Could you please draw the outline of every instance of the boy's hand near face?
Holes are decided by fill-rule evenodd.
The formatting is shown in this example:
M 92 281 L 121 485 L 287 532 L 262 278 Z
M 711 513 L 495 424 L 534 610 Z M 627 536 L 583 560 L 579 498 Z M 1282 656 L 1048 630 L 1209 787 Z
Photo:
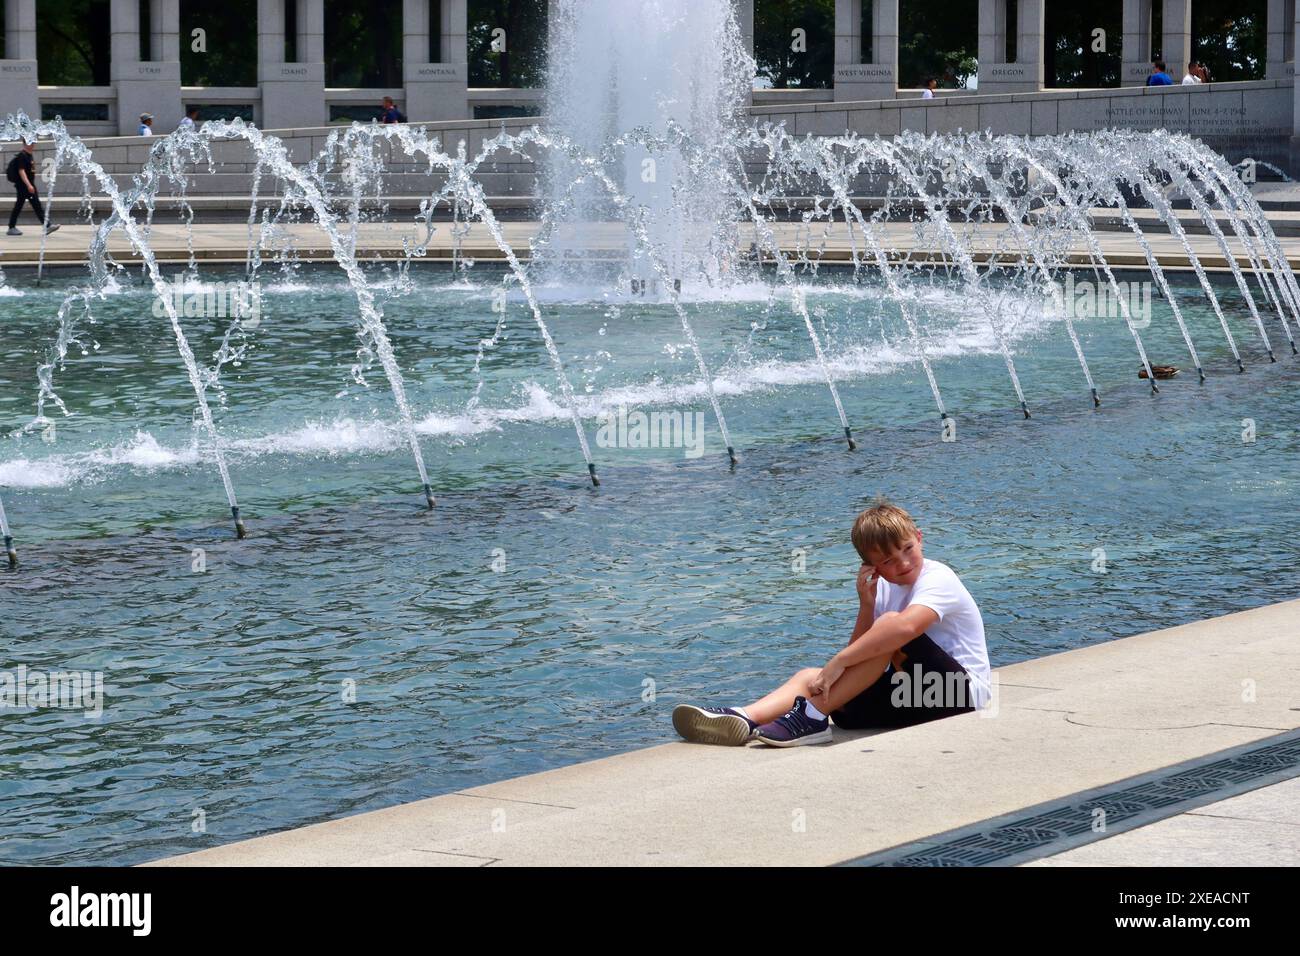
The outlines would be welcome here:
M 879 575 L 875 567 L 863 563 L 857 575 L 856 587 L 861 606 L 874 613 Z

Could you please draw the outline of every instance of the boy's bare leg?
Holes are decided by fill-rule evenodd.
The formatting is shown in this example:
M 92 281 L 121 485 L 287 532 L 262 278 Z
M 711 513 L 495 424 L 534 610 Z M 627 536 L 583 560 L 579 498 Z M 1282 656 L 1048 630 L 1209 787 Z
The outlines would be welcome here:
M 759 724 L 771 722 L 791 709 L 797 696 L 803 696 L 821 712 L 828 715 L 872 685 L 886 670 L 892 655 L 883 655 L 848 667 L 825 695 L 809 696 L 808 685 L 820 672 L 820 668 L 807 668 L 798 672 L 779 688 L 744 708 L 750 719 Z

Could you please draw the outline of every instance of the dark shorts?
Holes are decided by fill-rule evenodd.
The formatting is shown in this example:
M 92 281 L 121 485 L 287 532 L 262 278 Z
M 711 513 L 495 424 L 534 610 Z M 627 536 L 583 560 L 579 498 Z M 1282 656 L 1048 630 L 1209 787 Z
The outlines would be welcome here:
M 845 729 L 894 728 L 910 726 L 975 710 L 968 673 L 927 635 L 922 634 L 901 648 L 905 658 L 899 671 L 891 664 L 875 683 L 830 715 L 836 725 Z

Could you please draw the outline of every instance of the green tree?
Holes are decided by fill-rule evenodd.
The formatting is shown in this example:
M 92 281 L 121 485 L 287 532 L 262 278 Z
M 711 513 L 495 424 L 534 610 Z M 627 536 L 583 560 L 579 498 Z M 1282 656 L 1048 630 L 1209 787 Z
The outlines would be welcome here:
M 546 69 L 546 38 L 548 30 L 547 0 L 469 0 L 467 33 L 468 59 L 468 86 L 473 87 L 536 87 L 544 84 Z M 493 50 L 494 39 L 505 46 L 504 50 Z
M 110 84 L 111 21 L 109 0 L 40 0 L 36 5 L 38 80 L 41 85 L 106 86 Z
M 180 0 L 180 57 L 182 84 L 186 86 L 219 87 L 252 87 L 257 85 L 257 35 L 249 26 L 256 23 L 257 0 L 224 0 L 219 5 L 206 0 Z M 201 52 L 194 49 L 194 29 L 202 29 L 205 49 Z
M 1193 33 L 1192 58 L 1207 65 L 1212 81 L 1228 81 L 1263 79 L 1265 71 L 1267 44 L 1267 0 L 1198 0 L 1193 6 Z M 1168 63 L 1170 71 L 1180 77 L 1187 64 Z
M 402 86 L 402 0 L 325 0 L 325 65 L 326 87 L 396 88 Z
M 754 48 L 758 77 L 774 88 L 831 88 L 833 84 L 835 29 L 834 18 L 834 0 L 754 0 Z M 795 30 L 803 30 L 802 36 L 797 38 Z M 796 44 L 804 49 L 795 49 Z
M 945 0 L 940 7 L 930 0 L 900 0 L 899 47 L 899 86 L 906 88 L 922 87 L 928 77 L 934 77 L 943 88 L 964 88 L 977 71 L 978 0 Z
M 1048 87 L 1079 87 L 1090 88 L 1119 86 L 1122 56 L 1122 0 L 1094 0 L 1086 8 L 1070 4 L 1047 4 L 1045 31 L 1045 82 Z M 1093 50 L 1096 45 L 1104 45 L 1104 50 Z M 1104 31 L 1099 37 L 1093 33 L 1097 30 Z

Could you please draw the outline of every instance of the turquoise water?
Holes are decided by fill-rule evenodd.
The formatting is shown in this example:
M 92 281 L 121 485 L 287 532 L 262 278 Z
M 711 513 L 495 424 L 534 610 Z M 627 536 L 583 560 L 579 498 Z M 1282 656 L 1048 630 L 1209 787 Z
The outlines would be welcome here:
M 545 311 L 577 393 L 603 485 L 593 490 L 534 322 L 516 295 L 507 301 L 502 338 L 474 361 L 498 319 L 491 306 L 501 275 L 479 265 L 464 279 L 417 271 L 408 290 L 375 273 L 439 505 L 427 513 L 381 369 L 367 370 L 368 389 L 353 383 L 355 299 L 336 270 L 265 276 L 262 320 L 240 365 L 224 369 L 216 415 L 251 537 L 233 540 L 219 479 L 193 423 L 194 400 L 168 329 L 136 277 L 97 304 L 54 385 L 71 412 L 50 435 L 13 435 L 0 446 L 0 487 L 24 564 L 0 577 L 0 668 L 102 670 L 108 701 L 97 720 L 69 710 L 0 711 L 0 863 L 134 863 L 669 740 L 671 707 L 683 700 L 732 702 L 755 697 L 799 667 L 822 664 L 846 640 L 856 609 L 848 528 L 855 513 L 881 492 L 910 508 L 925 532 L 927 553 L 954 566 L 982 606 L 995 666 L 1300 595 L 1299 363 L 1270 319 L 1279 364 L 1269 365 L 1235 284 L 1217 283 L 1249 372 L 1237 376 L 1221 331 L 1192 284 L 1176 285 L 1210 381 L 1185 372 L 1150 397 L 1129 334 L 1117 319 L 1078 323 L 1104 406 L 1095 411 L 1062 325 L 1023 301 L 1006 303 L 1015 360 L 1034 418 L 1024 421 L 979 303 L 942 277 L 917 284 L 928 352 L 958 431 L 948 443 L 898 315 L 873 285 L 826 273 L 808 297 L 860 450 L 849 453 L 801 320 L 761 283 L 689 305 L 741 462 L 732 472 L 677 318 L 667 305 L 547 288 Z M 13 272 L 0 296 L 0 424 L 16 431 L 34 414 L 37 363 L 53 341 L 58 304 L 80 276 L 59 276 L 42 287 Z M 601 416 L 618 408 L 705 413 L 703 451 L 601 447 Z M 1190 366 L 1166 304 L 1158 300 L 1145 340 L 1153 362 Z M 211 361 L 226 320 L 189 317 L 184 323 L 201 360 Z M 1258 440 L 1242 442 L 1243 419 L 1254 419 Z M 1093 571 L 1101 547 L 1108 574 Z

